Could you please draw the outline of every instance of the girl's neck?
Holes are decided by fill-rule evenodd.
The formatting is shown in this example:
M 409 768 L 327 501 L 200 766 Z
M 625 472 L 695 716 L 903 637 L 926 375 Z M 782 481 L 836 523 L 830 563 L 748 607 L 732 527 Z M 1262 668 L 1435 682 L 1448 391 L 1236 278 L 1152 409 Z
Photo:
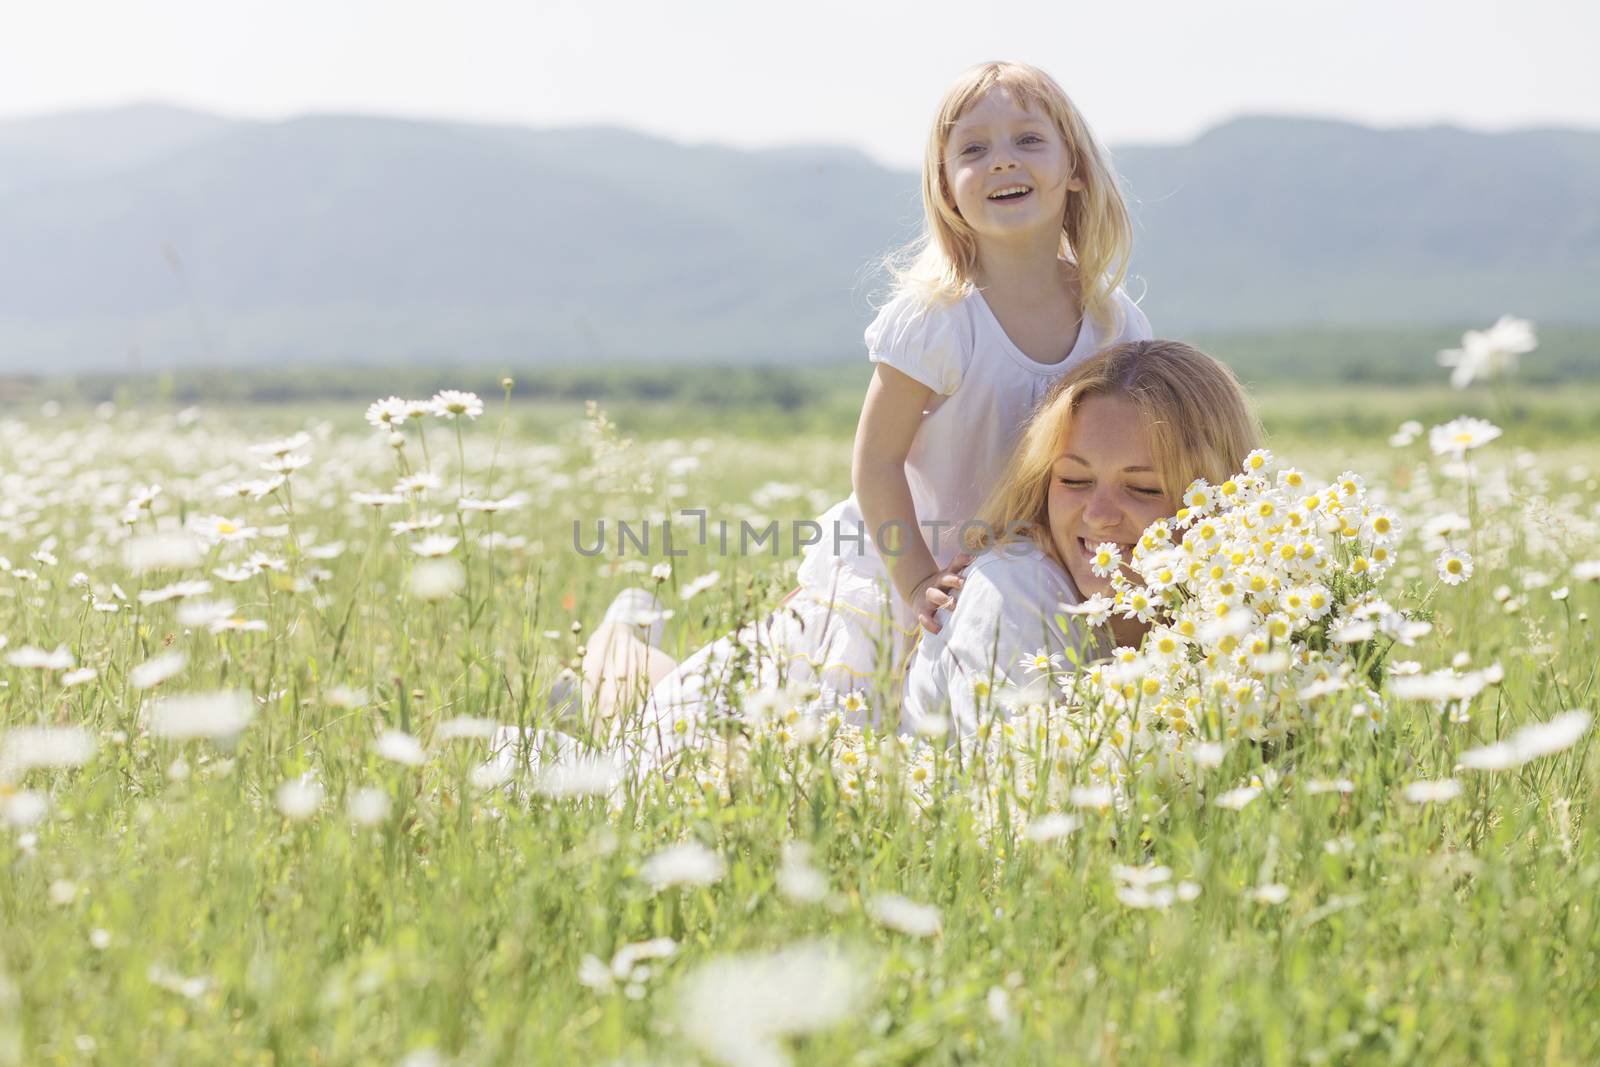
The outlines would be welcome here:
M 1071 274 L 1059 256 L 1059 231 L 1011 242 L 983 241 L 979 245 L 974 284 L 988 297 L 996 292 L 1010 302 L 1034 306 L 1052 303 L 1072 294 Z

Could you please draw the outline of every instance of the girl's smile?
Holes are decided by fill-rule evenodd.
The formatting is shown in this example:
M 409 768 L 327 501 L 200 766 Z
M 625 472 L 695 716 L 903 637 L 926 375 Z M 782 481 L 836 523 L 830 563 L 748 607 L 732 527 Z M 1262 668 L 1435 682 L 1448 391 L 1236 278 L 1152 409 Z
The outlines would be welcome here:
M 987 199 L 993 202 L 1015 203 L 1030 195 L 1033 191 L 1031 186 L 1014 184 L 1009 184 L 988 195 Z

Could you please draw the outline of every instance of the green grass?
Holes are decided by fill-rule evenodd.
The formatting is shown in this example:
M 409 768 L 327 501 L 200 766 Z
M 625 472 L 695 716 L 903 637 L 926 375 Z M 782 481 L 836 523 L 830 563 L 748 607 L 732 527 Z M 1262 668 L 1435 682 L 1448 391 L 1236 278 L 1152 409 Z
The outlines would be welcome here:
M 426 604 L 407 591 L 416 559 L 372 511 L 348 503 L 349 493 L 393 484 L 395 455 L 358 420 L 365 403 L 297 408 L 218 407 L 181 426 L 168 407 L 1 423 L 0 627 L 8 648 L 65 646 L 98 677 L 69 689 L 59 672 L 0 665 L 0 729 L 43 723 L 82 725 L 98 743 L 84 767 L 32 770 L 0 784 L 0 805 L 37 793 L 50 807 L 37 825 L 0 827 L 0 1064 L 394 1064 L 420 1049 L 449 1064 L 698 1063 L 679 999 L 709 960 L 820 939 L 849 950 L 863 987 L 850 1013 L 777 1046 L 800 1064 L 1108 1063 L 1591 1063 L 1600 1058 L 1600 836 L 1589 817 L 1600 775 L 1590 741 L 1501 775 L 1452 771 L 1461 751 L 1568 708 L 1595 707 L 1597 584 L 1573 580 L 1573 563 L 1597 556 L 1594 388 L 1512 394 L 1505 438 L 1482 450 L 1474 578 L 1433 600 L 1435 631 L 1405 655 L 1439 668 L 1459 653 L 1507 672 L 1456 721 L 1402 700 L 1376 730 L 1342 698 L 1321 704 L 1287 751 L 1235 743 L 1223 765 L 1191 781 L 1136 777 L 1121 809 L 1082 812 L 1082 829 L 1046 845 L 1022 834 L 1028 819 L 1065 804 L 1059 794 L 979 786 L 988 769 L 942 762 L 926 789 L 908 788 L 892 747 L 868 738 L 708 751 L 699 772 L 632 782 L 614 799 L 555 800 L 533 792 L 530 771 L 499 788 L 474 783 L 486 742 L 438 738 L 439 725 L 463 714 L 515 726 L 552 726 L 545 697 L 614 592 L 654 560 L 582 559 L 571 547 L 573 520 L 655 518 L 697 504 L 729 518 L 810 517 L 846 487 L 859 367 L 848 386 L 765 406 L 632 399 L 612 408 L 623 437 L 580 419 L 570 399 L 518 404 L 497 448 L 497 404 L 459 439 L 435 422 L 426 446 L 447 487 L 427 498 L 454 535 L 457 479 L 491 497 L 526 491 L 529 505 L 493 518 L 506 541 L 483 545 L 484 518 L 468 518 L 462 594 Z M 1391 450 L 1383 441 L 1405 417 L 1433 422 L 1494 400 L 1443 391 L 1263 389 L 1260 400 L 1281 456 L 1326 476 L 1353 465 L 1409 525 L 1389 595 L 1403 603 L 1433 576 L 1417 531 L 1424 516 L 1469 505 L 1420 445 Z M 721 559 L 696 545 L 664 583 L 670 649 L 687 651 L 766 609 L 788 586 L 790 559 Z M 214 548 L 203 567 L 135 576 L 122 561 L 120 506 L 137 483 L 165 487 L 135 535 L 199 514 L 225 514 L 264 531 L 249 546 Z M 256 718 L 233 745 L 151 737 L 141 707 L 151 697 L 222 687 L 252 693 Z M 199 576 L 261 549 L 286 567 L 212 590 L 267 630 L 217 635 L 178 621 L 175 602 L 140 605 L 138 592 Z M 305 426 L 313 462 L 266 501 L 218 499 L 217 483 L 262 476 L 247 445 Z M 1134 910 L 1116 899 L 1112 865 L 1164 864 L 1201 893 L 1166 910 Z M 726 861 L 715 885 L 654 890 L 640 875 L 648 856 L 691 839 Z M 666 936 L 676 951 L 602 990 L 579 984 L 585 955 L 608 964 L 621 946 Z M 912 937 L 873 920 L 871 901 L 889 892 L 938 909 L 940 932 Z M 809 903 L 780 891 L 785 842 L 807 842 L 827 892 Z M 309 771 L 325 792 L 316 814 L 294 821 L 277 808 L 278 787 Z M 170 649 L 188 657 L 180 673 L 148 693 L 130 686 L 130 669 Z M 385 729 L 406 729 L 428 748 L 419 768 L 381 758 L 373 741 Z M 1466 793 L 1447 804 L 1408 804 L 1404 784 L 1457 775 Z M 354 825 L 345 804 L 362 787 L 383 790 L 392 808 L 376 826 Z M 1239 812 L 1205 799 L 1258 776 L 1265 794 Z M 864 788 L 833 758 L 843 750 L 888 762 Z M 1268 882 L 1288 888 L 1282 904 L 1256 903 L 1247 891 Z M 721 580 L 688 602 L 682 587 L 713 568 Z M 1311 794 L 1304 783 L 1337 776 L 1352 792 Z M 367 703 L 350 708 L 337 687 L 365 690 Z M 335 559 L 308 550 L 343 542 Z

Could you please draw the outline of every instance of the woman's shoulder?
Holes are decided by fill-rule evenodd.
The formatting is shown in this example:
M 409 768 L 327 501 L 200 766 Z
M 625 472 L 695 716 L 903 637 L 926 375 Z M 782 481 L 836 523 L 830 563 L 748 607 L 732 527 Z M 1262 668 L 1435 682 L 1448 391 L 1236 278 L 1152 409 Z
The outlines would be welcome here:
M 1043 608 L 1051 608 L 1062 603 L 1077 603 L 1078 597 L 1065 568 L 1031 541 L 1008 541 L 991 547 L 970 563 L 962 575 L 962 590 L 955 599 L 955 612 L 962 613 L 963 604 L 969 616 L 1033 616 Z
M 986 661 L 997 655 L 1008 665 L 1021 653 L 1061 635 L 1053 623 L 1062 606 L 1070 606 L 1079 600 L 1066 573 L 1059 563 L 1031 542 L 1008 542 L 981 553 L 965 571 L 953 611 L 946 616 L 940 633 L 920 642 L 919 657 L 936 663 Z
M 957 598 L 957 607 L 976 590 L 997 596 L 1008 602 L 1048 599 L 1053 604 L 1064 600 L 1075 602 L 1077 598 L 1067 574 L 1060 564 L 1031 540 L 1001 542 L 981 553 L 969 566 L 963 576 L 962 594 Z

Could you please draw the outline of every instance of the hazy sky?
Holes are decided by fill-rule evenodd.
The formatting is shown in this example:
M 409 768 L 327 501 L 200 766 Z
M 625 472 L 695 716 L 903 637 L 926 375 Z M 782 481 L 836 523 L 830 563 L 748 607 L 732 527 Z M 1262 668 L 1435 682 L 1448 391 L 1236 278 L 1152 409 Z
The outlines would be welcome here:
M 1125 4 L 1071 0 L 805 0 L 801 3 L 742 0 L 141 0 L 0 0 L 0 118 L 150 98 L 263 119 L 330 110 L 455 117 L 532 124 L 617 123 L 674 137 L 751 146 L 813 141 L 853 144 L 889 163 L 913 164 L 939 94 L 953 76 L 974 62 L 1003 56 L 1038 63 L 1059 78 L 1107 142 L 1179 140 L 1243 111 L 1341 116 L 1382 125 L 1450 121 L 1480 128 L 1556 123 L 1600 127 L 1599 4 L 1584 0 L 1145 0 Z

